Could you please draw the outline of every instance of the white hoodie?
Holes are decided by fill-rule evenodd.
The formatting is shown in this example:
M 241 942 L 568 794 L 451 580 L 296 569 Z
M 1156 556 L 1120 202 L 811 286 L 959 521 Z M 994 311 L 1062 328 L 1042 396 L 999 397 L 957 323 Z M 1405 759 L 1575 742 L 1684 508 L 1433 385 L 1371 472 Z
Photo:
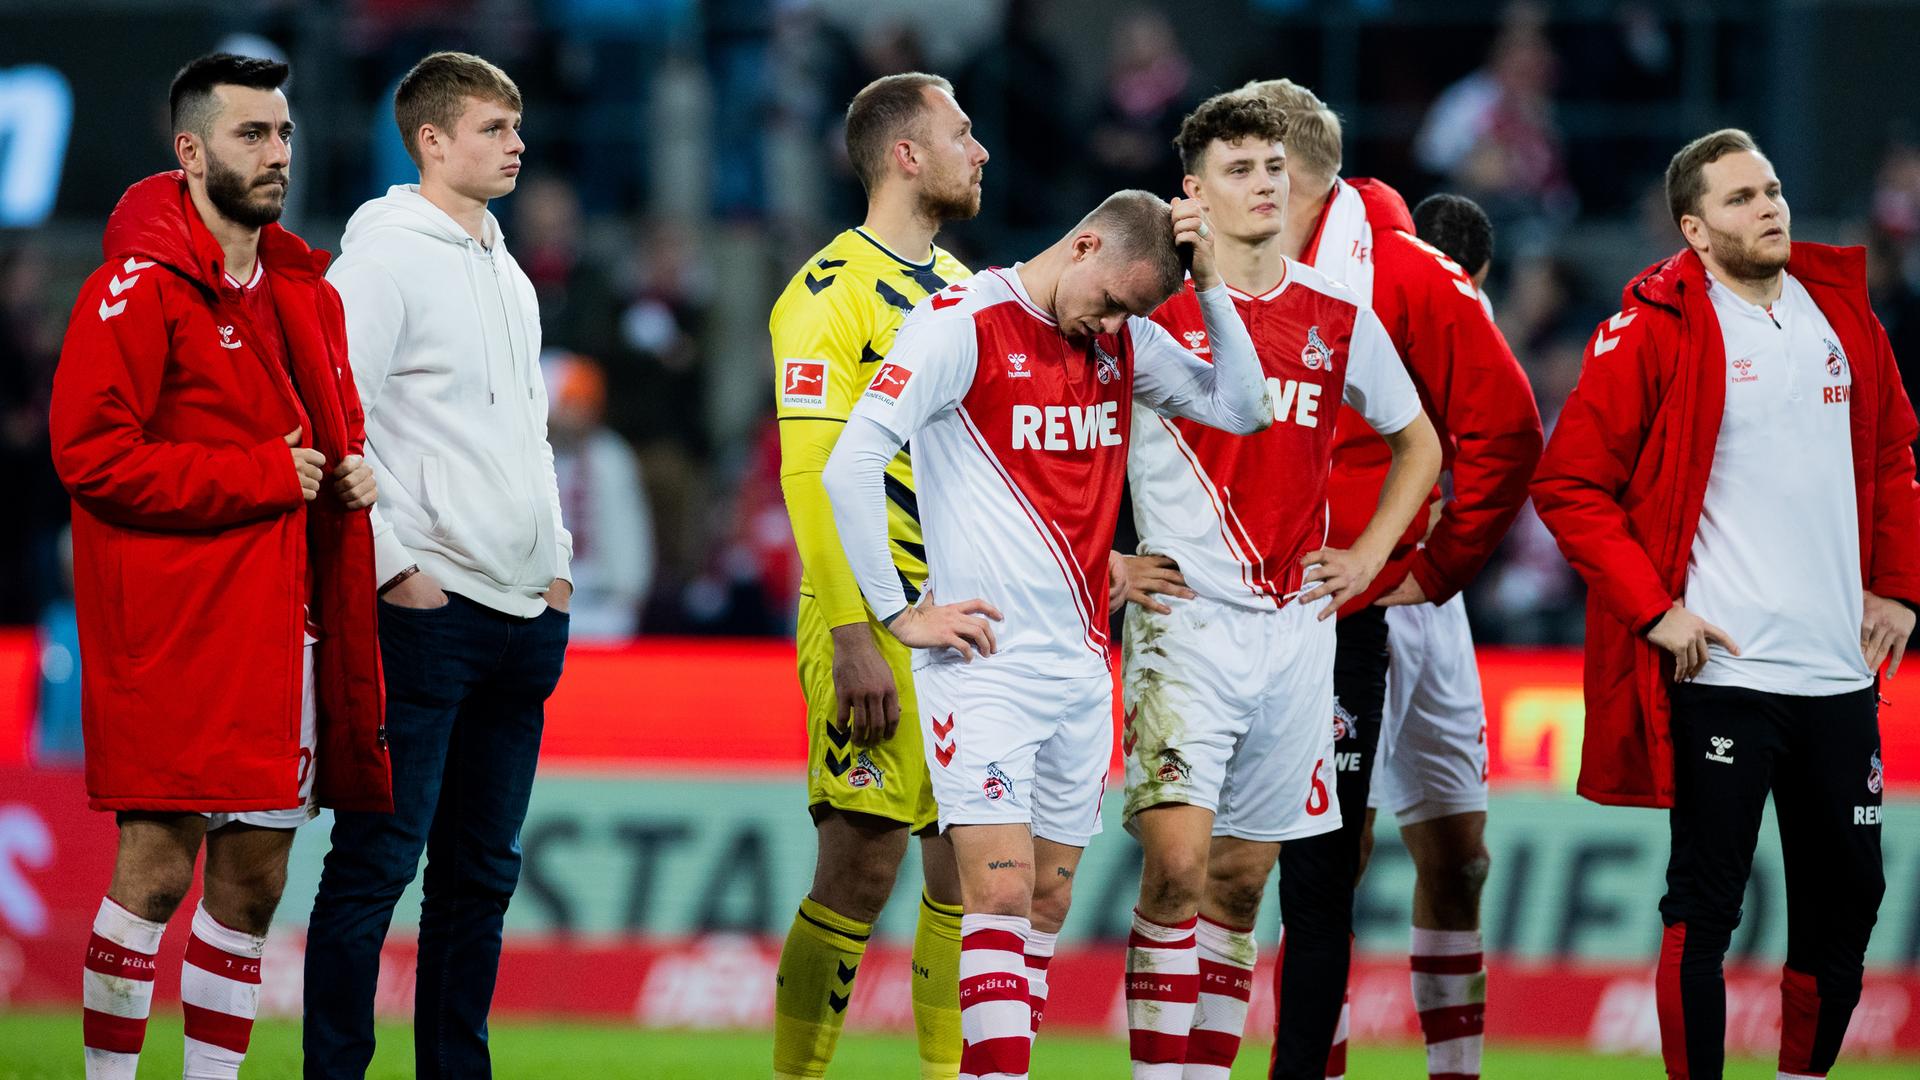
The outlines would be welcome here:
M 548 398 L 538 365 L 541 333 L 536 295 L 530 281 L 506 250 L 496 219 L 486 215 L 484 246 L 408 184 L 363 205 L 348 222 L 340 256 L 326 274 L 344 301 L 351 364 L 366 417 L 366 458 L 374 469 L 380 495 L 373 516 L 377 578 L 384 583 L 415 562 L 449 591 L 513 616 L 534 617 L 546 608 L 541 595 L 557 577 L 571 581 L 572 538 L 563 526 L 547 424 Z

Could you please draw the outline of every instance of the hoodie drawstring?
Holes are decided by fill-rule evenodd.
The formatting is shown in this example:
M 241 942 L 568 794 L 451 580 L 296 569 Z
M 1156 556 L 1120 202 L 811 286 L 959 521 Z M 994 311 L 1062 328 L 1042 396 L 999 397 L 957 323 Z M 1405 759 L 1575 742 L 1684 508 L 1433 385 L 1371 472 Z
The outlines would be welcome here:
M 482 303 L 472 267 L 474 241 L 469 237 L 463 241 L 462 265 L 469 289 L 469 293 L 477 314 Z M 489 406 L 495 402 L 495 391 L 492 367 L 491 350 L 488 343 L 488 336 L 484 332 L 480 335 L 483 349 L 483 364 L 486 374 Z

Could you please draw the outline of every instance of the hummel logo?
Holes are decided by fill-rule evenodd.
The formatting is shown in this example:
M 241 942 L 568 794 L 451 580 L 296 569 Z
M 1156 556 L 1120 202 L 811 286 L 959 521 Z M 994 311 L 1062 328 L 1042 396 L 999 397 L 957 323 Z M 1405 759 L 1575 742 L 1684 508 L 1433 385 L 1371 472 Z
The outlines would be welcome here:
M 931 307 L 935 310 L 942 310 L 962 302 L 966 298 L 960 294 L 967 292 L 966 286 L 956 284 L 931 297 Z
M 1604 330 L 1596 332 L 1592 350 L 1594 356 L 1602 355 L 1617 347 L 1621 339 L 1617 336 L 1612 338 L 1607 337 Z M 1620 312 L 1611 317 L 1605 325 L 1617 334 L 1624 329 L 1636 318 L 1638 313 Z
M 236 328 L 231 325 L 217 327 L 222 338 L 220 345 L 223 349 L 234 350 L 242 347 L 242 342 L 232 339 Z
M 1188 348 L 1191 352 L 1199 353 L 1211 351 L 1206 342 L 1207 336 L 1205 331 L 1199 330 L 1188 330 L 1182 334 Z
M 1033 373 L 1025 368 L 1029 358 L 1027 353 L 1007 353 L 1007 360 L 1009 364 L 1008 378 L 1031 378 Z
M 931 723 L 935 740 L 934 751 L 936 760 L 944 768 L 949 767 L 957 749 L 957 738 L 951 738 L 954 727 L 954 717 L 951 712 L 944 723 L 935 718 Z
M 1733 758 L 1730 753 L 1735 740 L 1725 737 L 1715 736 L 1708 739 L 1713 749 L 1705 754 L 1706 760 L 1729 764 L 1733 764 Z

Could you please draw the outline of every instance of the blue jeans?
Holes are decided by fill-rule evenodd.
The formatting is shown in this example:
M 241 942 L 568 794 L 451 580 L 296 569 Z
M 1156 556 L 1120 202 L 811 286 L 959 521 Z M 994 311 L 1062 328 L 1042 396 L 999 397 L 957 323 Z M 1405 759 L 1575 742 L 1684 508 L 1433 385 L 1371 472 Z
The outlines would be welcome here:
M 415 997 L 416 1076 L 421 1077 L 489 1077 L 488 1019 L 501 949 L 503 920 L 522 865 L 519 832 L 528 808 L 543 727 L 544 705 L 560 676 L 568 633 L 568 616 L 551 609 L 532 619 L 515 618 L 452 594 L 443 608 L 420 610 L 380 603 L 380 636 L 386 688 L 386 727 L 393 774 L 395 813 L 337 813 L 310 924 L 305 971 L 304 1057 L 306 1078 L 363 1078 L 374 1051 L 373 1010 L 380 955 L 396 903 L 426 856 Z

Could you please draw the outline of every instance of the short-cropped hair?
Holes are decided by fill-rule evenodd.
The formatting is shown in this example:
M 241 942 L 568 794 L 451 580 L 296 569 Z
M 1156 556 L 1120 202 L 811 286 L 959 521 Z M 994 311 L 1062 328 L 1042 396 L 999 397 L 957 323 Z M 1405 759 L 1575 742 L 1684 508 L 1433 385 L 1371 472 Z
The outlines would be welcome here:
M 1457 194 L 1441 193 L 1426 197 L 1412 212 L 1418 237 L 1443 253 L 1460 265 L 1469 276 L 1479 273 L 1491 260 L 1493 252 L 1493 226 L 1485 211 L 1472 199 Z
M 1665 176 L 1665 188 L 1670 211 L 1676 226 L 1685 215 L 1699 215 L 1707 187 L 1704 171 L 1705 166 L 1735 152 L 1760 152 L 1752 136 L 1740 129 L 1726 128 L 1705 135 L 1690 142 L 1671 158 Z
M 845 138 L 849 159 L 864 189 L 870 196 L 886 174 L 886 164 L 891 146 L 900 139 L 924 139 L 926 103 L 924 89 L 933 87 L 951 94 L 954 90 L 949 81 L 941 76 L 919 72 L 908 72 L 881 77 L 871 82 L 855 95 L 848 107 L 845 122 Z
M 421 126 L 430 124 L 451 135 L 468 98 L 499 104 L 517 113 L 523 111 L 521 95 L 515 82 L 502 70 L 485 59 L 468 53 L 441 51 L 424 57 L 402 78 L 394 98 L 394 116 L 406 149 L 416 166 L 423 164 L 417 138 Z
M 1167 202 L 1149 192 L 1130 189 L 1116 192 L 1108 197 L 1076 226 L 1075 231 L 1095 230 L 1102 238 L 1102 250 L 1127 262 L 1147 264 L 1163 297 L 1171 295 L 1182 286 L 1190 258 L 1173 240 L 1171 208 Z
M 180 69 L 171 83 L 169 94 L 170 122 L 175 133 L 188 132 L 204 137 L 210 134 L 212 122 L 216 109 L 215 88 L 221 85 L 235 85 L 264 90 L 279 89 L 286 81 L 290 72 L 288 64 L 276 60 L 225 53 L 214 53 L 197 58 Z

